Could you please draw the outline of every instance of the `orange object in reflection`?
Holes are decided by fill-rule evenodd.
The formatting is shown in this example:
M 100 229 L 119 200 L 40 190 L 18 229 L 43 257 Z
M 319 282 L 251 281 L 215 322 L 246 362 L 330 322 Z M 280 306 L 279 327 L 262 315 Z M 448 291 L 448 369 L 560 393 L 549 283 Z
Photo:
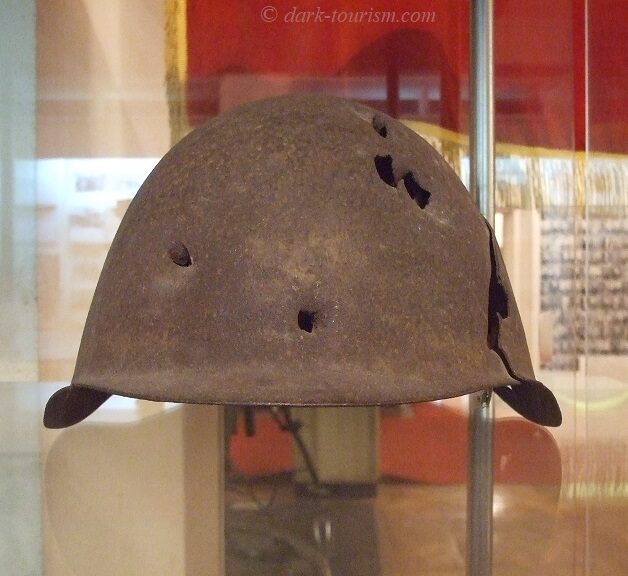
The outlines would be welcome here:
M 466 482 L 467 466 L 467 417 L 464 413 L 436 403 L 413 404 L 410 416 L 401 413 L 396 409 L 383 409 L 380 424 L 379 450 L 381 476 L 402 480 L 433 484 L 461 484 Z M 494 462 L 495 483 L 561 486 L 561 462 L 559 449 L 552 435 L 544 428 L 523 419 L 514 417 L 499 419 L 495 423 Z M 240 428 L 231 440 L 229 450 L 231 461 L 237 471 L 250 476 L 265 476 L 292 471 L 294 463 L 291 435 L 282 431 L 271 417 L 263 412 L 257 412 L 256 434 L 248 438 Z
M 245 433 L 244 428 L 239 421 L 236 433 L 230 438 L 228 454 L 231 464 L 237 472 L 250 476 L 268 476 L 291 471 L 294 467 L 294 463 L 291 434 L 281 430 L 275 420 L 265 411 L 257 411 L 255 419 L 255 435 L 248 437 Z
M 412 417 L 382 415 L 380 430 L 380 453 L 381 473 L 386 476 L 423 483 L 454 484 L 466 482 L 467 470 L 467 430 L 468 422 L 466 414 L 439 404 L 415 404 Z M 517 484 L 542 484 L 561 485 L 561 462 L 559 449 L 553 437 L 545 428 L 519 418 L 505 418 L 495 421 L 494 450 L 494 479 L 496 483 Z

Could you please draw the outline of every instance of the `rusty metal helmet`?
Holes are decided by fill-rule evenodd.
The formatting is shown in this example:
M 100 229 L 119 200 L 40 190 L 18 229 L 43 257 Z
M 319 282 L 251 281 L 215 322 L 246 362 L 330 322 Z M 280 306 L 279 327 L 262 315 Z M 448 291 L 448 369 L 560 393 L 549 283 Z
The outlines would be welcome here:
M 218 116 L 187 136 L 167 153 L 144 182 L 125 215 L 107 256 L 88 316 L 71 385 L 53 394 L 45 409 L 44 422 L 47 427 L 66 427 L 84 419 L 113 394 L 159 401 L 223 404 L 323 406 L 397 404 L 448 398 L 491 388 L 524 417 L 545 425 L 560 425 L 561 413 L 553 394 L 535 379 L 522 325 L 496 239 L 453 169 L 428 143 L 398 121 L 364 106 L 330 96 L 296 95 L 255 102 Z

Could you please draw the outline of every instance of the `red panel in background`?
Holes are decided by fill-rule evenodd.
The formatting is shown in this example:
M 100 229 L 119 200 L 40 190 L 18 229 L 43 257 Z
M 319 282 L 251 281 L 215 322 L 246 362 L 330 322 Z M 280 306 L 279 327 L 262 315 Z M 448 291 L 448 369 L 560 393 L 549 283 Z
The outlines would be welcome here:
M 368 45 L 395 30 L 422 30 L 443 41 L 462 33 L 467 37 L 467 24 L 468 2 L 457 0 L 435 0 L 420 2 L 413 0 L 399 0 L 393 3 L 388 0 L 374 0 L 367 2 L 340 0 L 321 0 L 296 2 L 292 0 L 237 0 L 225 4 L 208 0 L 188 0 L 187 4 L 190 58 L 188 65 L 192 76 L 232 69 L 239 69 L 254 73 L 284 73 L 298 75 L 334 75 L 343 65 Z M 387 13 L 393 10 L 399 19 L 404 18 L 404 13 L 435 12 L 434 19 L 425 14 L 416 17 L 430 22 L 381 22 L 376 20 L 390 19 Z M 458 43 L 447 42 L 444 48 L 452 57 Z M 270 7 L 275 8 L 275 15 L 266 16 L 267 20 L 275 17 L 274 21 L 265 21 L 265 11 Z
M 587 53 L 588 57 L 588 76 L 587 80 L 588 94 L 588 127 L 589 149 L 595 151 L 628 154 L 628 0 L 586 0 L 589 12 Z
M 426 110 L 425 115 L 436 120 L 451 129 L 458 129 L 460 90 L 458 82 L 467 69 L 468 39 L 468 3 L 460 0 L 436 0 L 419 3 L 408 0 L 392 3 L 385 0 L 374 0 L 368 3 L 342 0 L 317 0 L 313 2 L 274 1 L 270 3 L 276 9 L 276 20 L 267 23 L 261 15 L 270 2 L 242 0 L 223 5 L 203 0 L 188 0 L 188 25 L 189 113 L 194 123 L 229 106 L 220 101 L 220 77 L 238 75 L 276 75 L 296 79 L 286 90 L 330 91 L 330 85 L 316 80 L 336 80 L 334 90 L 343 95 L 388 109 L 396 116 L 403 114 L 403 76 L 417 75 L 426 89 L 447 92 L 445 112 Z M 375 21 L 390 18 L 391 9 L 399 19 L 414 13 L 427 22 L 408 23 Z M 365 78 L 380 77 L 381 83 L 363 82 Z M 260 97 L 259 90 L 251 96 Z M 298 22 L 309 17 L 310 22 Z M 436 103 L 442 100 L 436 93 Z
M 396 116 L 431 122 L 461 133 L 468 130 L 469 1 L 465 0 L 399 1 L 374 0 L 367 3 L 343 0 L 290 1 L 246 0 L 224 3 L 207 0 L 188 0 L 188 114 L 193 125 L 244 100 L 297 91 L 327 91 L 362 101 Z M 571 150 L 584 147 L 584 0 L 527 1 L 495 0 L 496 137 L 498 141 Z M 628 80 L 626 60 L 628 49 L 623 31 L 627 21 L 628 1 L 593 0 L 589 1 L 589 109 L 591 150 L 610 152 L 627 152 L 625 87 Z M 392 9 L 399 18 L 406 12 L 434 12 L 434 20 L 412 23 L 373 21 Z M 362 23 L 355 22 L 357 12 L 363 12 Z M 338 22 L 340 12 L 346 13 L 344 22 Z M 276 11 L 262 13 L 270 4 Z M 328 17 L 315 22 L 316 14 Z
M 494 46 L 495 74 L 495 136 L 497 141 L 529 146 L 537 146 L 570 150 L 574 149 L 574 107 L 575 99 L 573 77 L 574 58 L 572 8 L 572 0 L 555 0 L 551 2 L 540 0 L 515 1 L 511 0 L 495 0 Z

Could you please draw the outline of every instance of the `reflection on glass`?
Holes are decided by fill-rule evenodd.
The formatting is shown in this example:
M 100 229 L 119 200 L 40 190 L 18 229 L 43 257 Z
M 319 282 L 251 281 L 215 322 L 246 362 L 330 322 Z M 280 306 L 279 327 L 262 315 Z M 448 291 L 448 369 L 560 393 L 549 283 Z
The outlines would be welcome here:
M 32 2 L 4 3 L 2 24 L 2 235 L 0 439 L 2 445 L 0 559 L 3 574 L 201 574 L 219 555 L 221 501 L 210 499 L 220 480 L 219 457 L 209 449 L 220 433 L 214 411 L 183 413 L 187 408 L 113 398 L 82 426 L 59 433 L 40 433 L 41 406 L 60 381 L 69 381 L 89 303 L 108 247 L 129 201 L 169 140 L 163 77 L 164 14 L 149 2 L 87 2 L 50 2 L 38 4 L 37 80 L 40 100 L 34 120 L 35 6 Z M 499 237 L 522 312 L 537 374 L 558 396 L 565 416 L 563 426 L 551 433 L 515 419 L 505 405 L 497 403 L 495 458 L 495 575 L 618 576 L 626 573 L 628 478 L 627 250 L 628 172 L 626 153 L 624 38 L 625 2 L 590 0 L 586 3 L 496 2 L 496 105 L 498 142 L 496 172 Z M 306 574 L 459 575 L 464 573 L 466 408 L 463 400 L 390 408 L 341 419 L 293 410 L 293 416 L 322 486 L 317 486 L 298 443 L 267 410 L 254 411 L 255 435 L 246 437 L 242 410 L 228 428 L 225 504 L 227 574 Z M 177 112 L 194 124 L 244 101 L 295 91 L 324 92 L 352 98 L 394 114 L 430 141 L 468 182 L 467 118 L 468 2 L 434 1 L 435 21 L 413 26 L 306 26 L 263 23 L 246 3 L 188 2 L 188 71 L 171 109 L 175 135 Z M 34 161 L 35 127 L 41 160 Z M 337 9 L 332 0 L 321 0 L 322 9 Z
M 158 160 L 149 158 L 74 159 L 54 158 L 37 162 L 37 226 L 39 242 L 38 260 L 40 284 L 39 305 L 40 336 L 39 341 L 39 356 L 40 378 L 47 381 L 67 380 L 71 378 L 83 326 L 95 287 L 110 244 L 130 201 L 145 178 Z

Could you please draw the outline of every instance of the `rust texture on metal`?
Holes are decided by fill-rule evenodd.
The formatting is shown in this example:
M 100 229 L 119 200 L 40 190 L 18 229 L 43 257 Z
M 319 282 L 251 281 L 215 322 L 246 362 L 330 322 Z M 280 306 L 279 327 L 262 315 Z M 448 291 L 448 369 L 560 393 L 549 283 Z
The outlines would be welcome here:
M 428 143 L 398 121 L 364 106 L 330 96 L 296 95 L 251 103 L 217 117 L 187 136 L 169 151 L 144 182 L 125 215 L 107 257 L 87 319 L 72 384 L 51 397 L 46 409 L 45 424 L 53 428 L 73 424 L 93 412 L 109 394 L 164 401 L 261 405 L 378 405 L 434 400 L 492 388 L 525 417 L 542 424 L 559 425 L 560 411 L 552 393 L 535 379 L 519 314 L 495 238 L 453 169 Z

